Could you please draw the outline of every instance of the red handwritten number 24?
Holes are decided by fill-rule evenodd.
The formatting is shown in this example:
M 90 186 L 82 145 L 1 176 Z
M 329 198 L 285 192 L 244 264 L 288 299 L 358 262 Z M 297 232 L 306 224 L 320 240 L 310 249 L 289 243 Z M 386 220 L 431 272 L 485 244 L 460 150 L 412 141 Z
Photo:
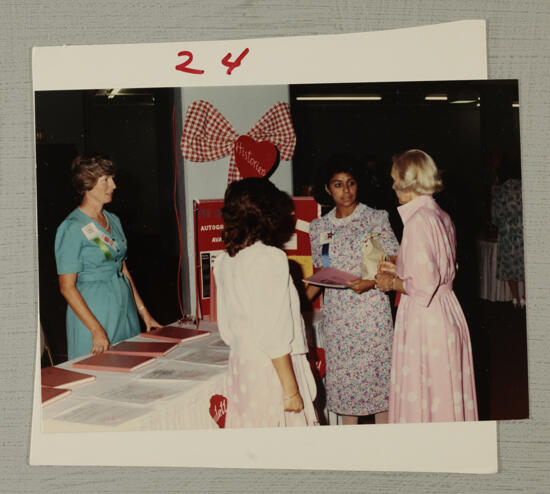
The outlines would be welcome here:
M 189 67 L 189 66 L 193 60 L 193 54 L 189 51 L 182 51 L 178 53 L 179 57 L 187 56 L 187 60 L 176 66 L 175 69 L 184 72 L 192 74 L 203 74 L 205 71 L 201 69 L 197 69 Z M 227 66 L 227 74 L 230 75 L 234 69 L 240 66 L 243 59 L 248 53 L 250 49 L 246 48 L 233 62 L 231 59 L 232 54 L 229 51 L 221 61 L 222 65 Z

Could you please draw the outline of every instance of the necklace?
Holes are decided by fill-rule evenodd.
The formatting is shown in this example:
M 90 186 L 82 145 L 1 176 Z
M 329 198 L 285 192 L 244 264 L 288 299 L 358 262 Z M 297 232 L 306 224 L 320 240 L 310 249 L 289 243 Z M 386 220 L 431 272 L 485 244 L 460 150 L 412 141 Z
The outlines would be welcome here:
M 101 213 L 103 217 L 106 224 L 107 225 L 103 226 L 103 224 L 103 222 L 100 222 L 101 226 L 102 226 L 104 227 L 105 230 L 110 231 L 110 226 L 109 221 L 106 215 L 103 212 Z

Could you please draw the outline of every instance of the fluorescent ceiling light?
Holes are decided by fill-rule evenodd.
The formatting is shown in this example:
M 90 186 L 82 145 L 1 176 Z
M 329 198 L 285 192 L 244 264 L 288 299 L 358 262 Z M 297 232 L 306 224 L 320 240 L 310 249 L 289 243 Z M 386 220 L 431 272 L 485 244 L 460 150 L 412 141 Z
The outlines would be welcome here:
M 512 102 L 512 107 L 517 108 L 521 107 L 520 106 L 519 102 L 514 102 L 513 104 Z
M 447 101 L 448 98 L 446 94 L 430 94 L 425 96 L 425 100 L 430 101 Z
M 356 96 L 301 96 L 295 97 L 297 101 L 357 101 L 378 101 L 382 100 L 382 96 L 378 95 L 358 95 Z
M 121 88 L 116 88 L 111 90 L 107 97 L 109 98 L 107 99 L 113 99 L 121 90 Z
M 459 100 L 455 100 L 448 102 L 451 104 L 464 104 L 473 103 L 477 103 L 477 99 L 463 99 Z

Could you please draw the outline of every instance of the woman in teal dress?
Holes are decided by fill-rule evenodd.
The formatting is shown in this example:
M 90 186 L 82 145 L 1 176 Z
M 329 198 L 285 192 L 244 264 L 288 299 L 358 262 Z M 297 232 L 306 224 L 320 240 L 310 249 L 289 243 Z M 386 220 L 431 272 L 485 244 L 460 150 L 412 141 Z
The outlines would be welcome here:
M 79 156 L 72 162 L 72 179 L 74 188 L 82 197 L 81 205 L 71 212 L 58 228 L 55 241 L 55 253 L 60 290 L 68 304 L 66 320 L 68 355 L 69 360 L 85 355 L 101 353 L 111 345 L 140 333 L 138 314 L 142 317 L 148 332 L 152 327 L 160 326 L 150 314 L 141 299 L 126 265 L 127 241 L 119 219 L 115 214 L 103 210 L 103 206 L 111 201 L 116 186 L 114 180 L 115 167 L 112 161 L 102 156 L 83 157 Z

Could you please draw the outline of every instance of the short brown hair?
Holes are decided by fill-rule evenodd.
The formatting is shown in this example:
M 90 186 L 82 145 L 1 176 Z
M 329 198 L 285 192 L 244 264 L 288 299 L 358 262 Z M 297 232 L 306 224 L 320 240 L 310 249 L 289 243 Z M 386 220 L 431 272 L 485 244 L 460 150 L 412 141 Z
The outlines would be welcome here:
M 396 172 L 400 180 L 399 184 L 396 188 L 401 191 L 407 192 L 411 191 L 420 194 L 431 194 L 443 190 L 443 183 L 440 177 L 440 173 L 433 159 L 425 152 L 417 149 L 411 149 L 393 158 L 393 168 Z
M 72 181 L 73 187 L 80 196 L 83 196 L 85 192 L 92 189 L 96 184 L 98 179 L 102 176 L 114 176 L 116 169 L 115 165 L 111 159 L 103 155 L 95 155 L 87 156 L 81 155 L 74 159 L 71 165 Z

